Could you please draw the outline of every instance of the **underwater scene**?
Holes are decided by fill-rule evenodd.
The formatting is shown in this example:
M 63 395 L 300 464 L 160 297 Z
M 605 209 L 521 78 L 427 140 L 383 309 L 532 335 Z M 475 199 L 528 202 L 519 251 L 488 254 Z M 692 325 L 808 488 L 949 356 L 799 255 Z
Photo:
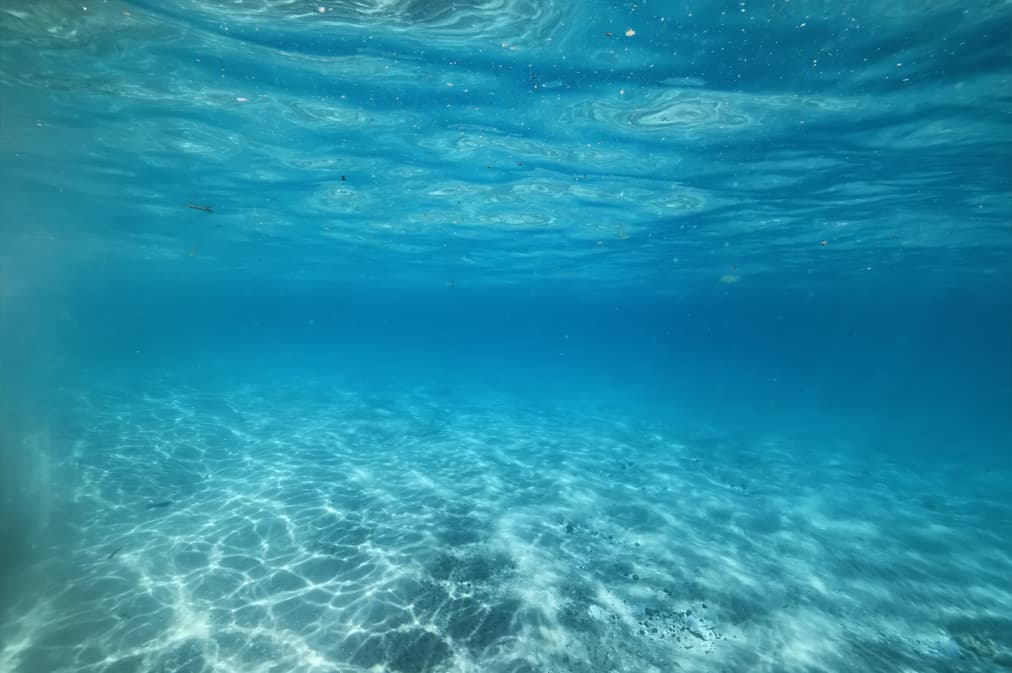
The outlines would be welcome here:
M 344 0 L 4 0 L 0 11 L 0 673 L 1012 673 L 1012 4 L 1006 1 Z

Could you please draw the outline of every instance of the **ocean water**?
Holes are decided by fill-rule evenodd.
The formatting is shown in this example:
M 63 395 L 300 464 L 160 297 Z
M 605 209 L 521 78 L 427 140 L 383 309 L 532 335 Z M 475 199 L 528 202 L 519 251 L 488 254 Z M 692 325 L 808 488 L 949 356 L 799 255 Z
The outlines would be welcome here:
M 606 2 L 602 0 L 50 0 L 4 0 L 0 7 L 0 665 L 2 673 L 639 673 L 1012 672 L 1012 6 L 1007 2 Z

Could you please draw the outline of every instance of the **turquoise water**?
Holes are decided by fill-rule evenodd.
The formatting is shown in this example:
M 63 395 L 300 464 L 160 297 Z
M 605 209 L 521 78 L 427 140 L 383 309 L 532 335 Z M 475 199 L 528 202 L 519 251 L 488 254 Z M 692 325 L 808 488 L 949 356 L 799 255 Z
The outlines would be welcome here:
M 637 3 L 512 0 L 411 1 L 53 2 L 0 5 L 0 670 L 4 673 L 353 673 L 984 672 L 1012 670 L 1012 39 L 1009 3 Z

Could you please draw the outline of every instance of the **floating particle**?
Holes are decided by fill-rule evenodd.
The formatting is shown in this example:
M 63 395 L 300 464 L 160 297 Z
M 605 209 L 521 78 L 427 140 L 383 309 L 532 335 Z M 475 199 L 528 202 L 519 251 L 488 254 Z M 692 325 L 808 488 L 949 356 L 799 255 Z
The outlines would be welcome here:
M 827 240 L 822 240 L 821 242 L 820 240 L 820 245 L 824 247 L 828 244 Z
M 605 33 L 605 35 L 607 38 L 611 38 L 612 36 L 612 32 L 609 31 Z
M 213 213 L 214 212 L 211 206 L 207 205 L 201 205 L 192 203 L 188 203 L 187 206 L 192 209 L 198 210 L 209 213 Z
M 636 33 L 635 29 L 630 28 L 625 31 L 625 36 L 628 37 L 633 37 Z
M 242 103 L 248 102 L 248 98 L 239 96 L 235 98 L 236 101 Z
M 740 280 L 740 276 L 733 274 L 726 274 L 720 277 L 720 282 L 727 284 L 734 284 Z
M 326 12 L 326 10 L 323 6 L 319 6 L 317 10 L 318 12 L 318 13 L 322 14 Z

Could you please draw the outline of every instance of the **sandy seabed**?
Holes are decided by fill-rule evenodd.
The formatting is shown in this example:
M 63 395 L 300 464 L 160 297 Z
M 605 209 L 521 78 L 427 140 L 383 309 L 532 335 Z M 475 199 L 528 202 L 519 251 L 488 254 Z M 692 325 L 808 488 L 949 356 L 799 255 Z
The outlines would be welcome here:
M 838 441 L 729 433 L 495 398 L 426 389 L 372 394 L 335 387 L 245 387 L 211 395 L 191 388 L 155 396 L 112 389 L 79 395 L 66 430 L 50 498 L 50 529 L 39 534 L 38 562 L 21 570 L 22 598 L 6 608 L 0 631 L 0 670 L 11 673 L 299 673 L 303 672 L 486 673 L 991 671 L 1012 670 L 1012 477 L 1006 472 L 951 465 L 911 465 L 884 461 Z

